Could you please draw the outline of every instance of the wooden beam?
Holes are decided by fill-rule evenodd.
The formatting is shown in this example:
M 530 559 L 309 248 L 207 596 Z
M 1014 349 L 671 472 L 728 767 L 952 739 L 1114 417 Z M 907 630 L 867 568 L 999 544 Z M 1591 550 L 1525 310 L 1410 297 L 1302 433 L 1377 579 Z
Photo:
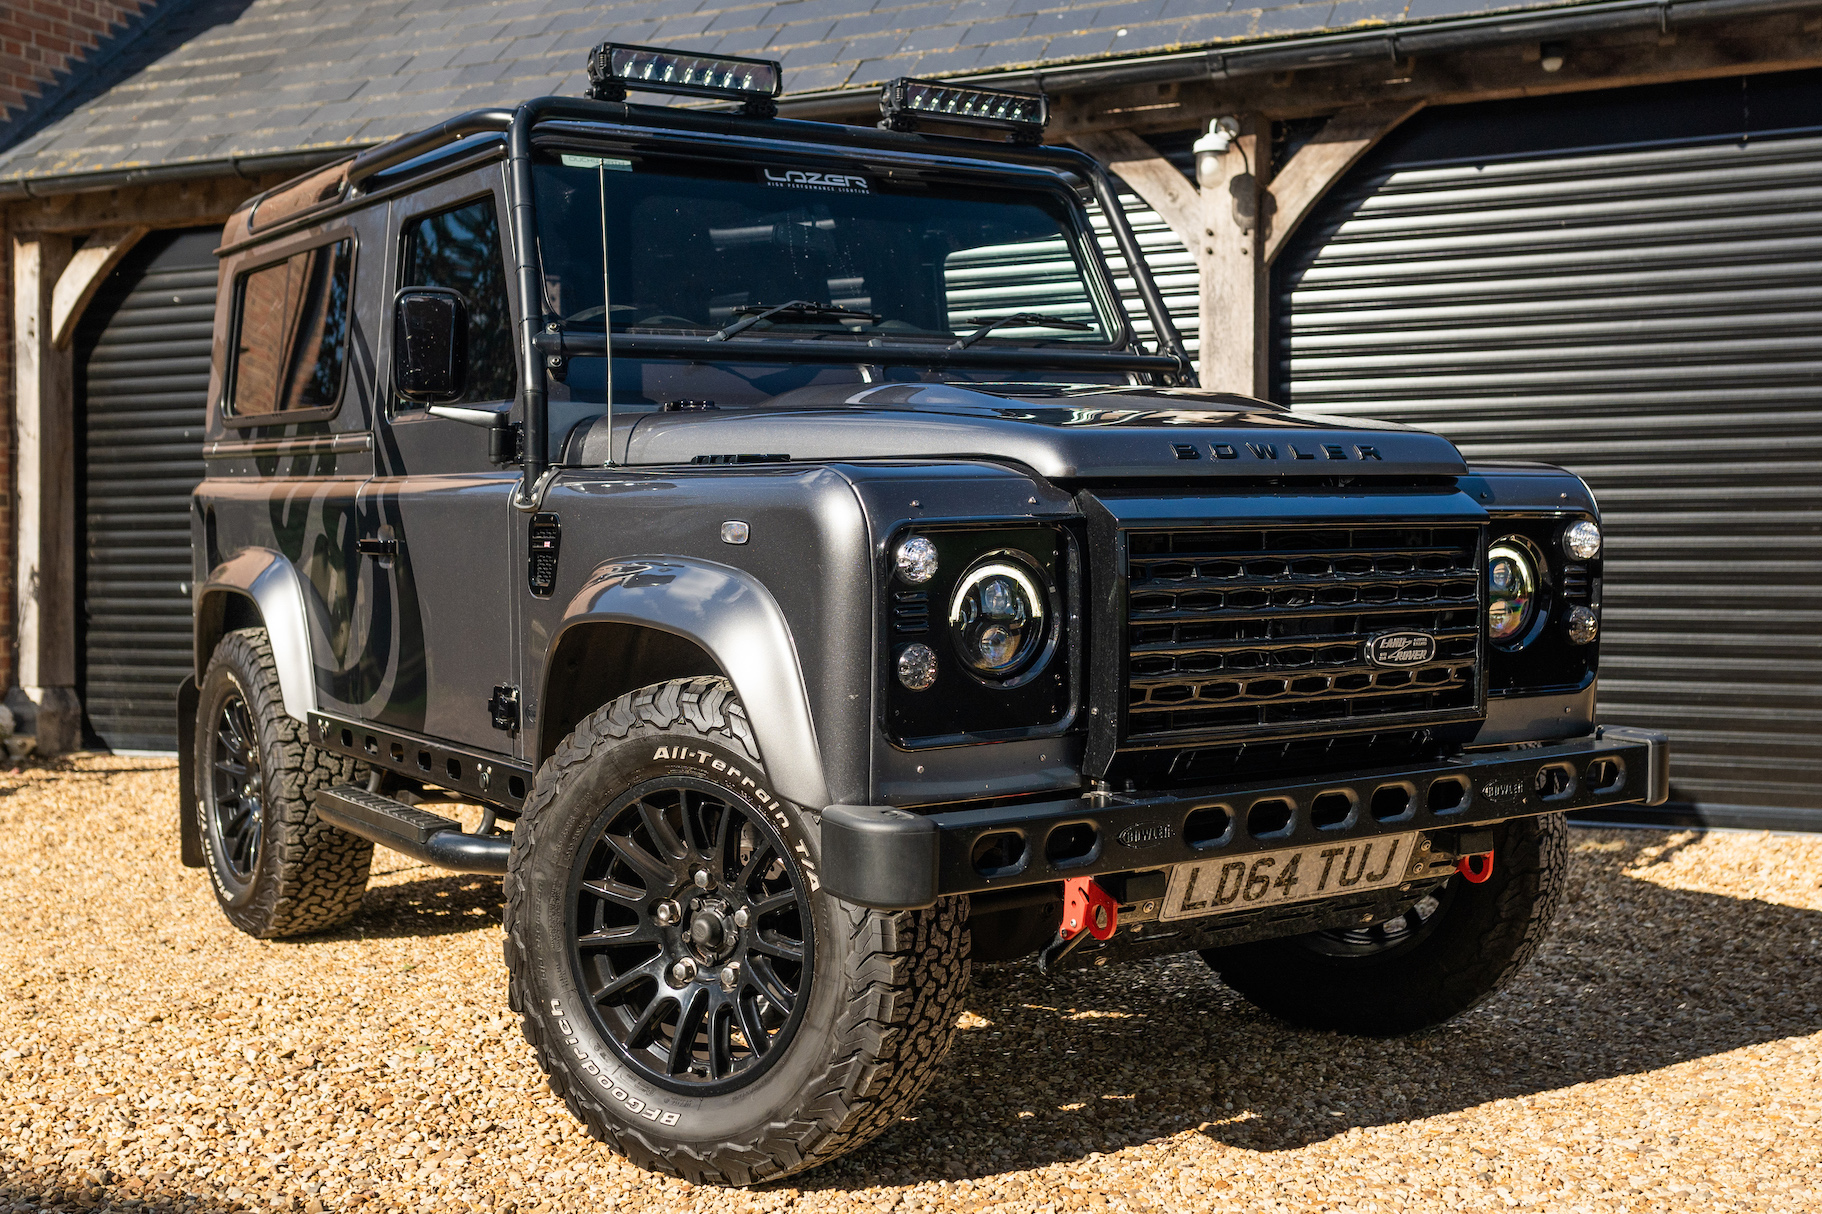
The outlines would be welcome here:
M 1533 42 L 1432 54 L 1397 62 L 1365 61 L 1220 80 L 1185 81 L 1169 85 L 1141 84 L 1075 92 L 1053 97 L 1051 138 L 1074 140 L 1078 134 L 1120 126 L 1141 133 L 1198 129 L 1223 113 L 1258 112 L 1279 120 L 1320 116 L 1348 108 L 1394 101 L 1422 102 L 1432 106 L 1670 83 L 1822 67 L 1822 21 L 1813 13 L 1792 13 L 1709 23 L 1685 29 L 1668 41 L 1656 29 L 1624 31 L 1567 39 L 1571 55 L 1559 72 L 1543 72 Z
M 1319 132 L 1295 152 L 1275 176 L 1270 187 L 1269 229 L 1263 248 L 1264 263 L 1268 266 L 1314 205 L 1359 158 L 1389 132 L 1421 108 L 1422 102 L 1399 101 L 1339 111 L 1328 119 Z
M 1071 142 L 1122 179 L 1158 214 L 1185 245 L 1193 249 L 1198 245 L 1197 234 L 1201 226 L 1196 184 L 1129 130 L 1117 129 L 1082 133 L 1071 137 Z
M 1242 116 L 1239 134 L 1225 153 L 1203 157 L 1198 166 L 1202 231 L 1196 245 L 1200 282 L 1200 382 L 1205 389 L 1261 397 L 1267 392 L 1266 357 L 1268 277 L 1263 262 L 1263 229 L 1260 212 L 1270 172 L 1271 123 L 1256 116 Z
M 71 240 L 63 236 L 14 237 L 14 389 L 18 678 L 40 754 L 59 754 L 81 744 L 81 707 L 76 695 L 75 480 L 72 354 L 50 341 L 52 289 L 71 257 Z
M 51 332 L 53 345 L 60 350 L 69 349 L 77 322 L 103 280 L 150 229 L 144 225 L 97 233 L 86 241 L 74 254 L 56 281 L 51 300 Z
M 276 174 L 252 179 L 231 176 L 176 183 L 162 183 L 25 200 L 10 204 L 8 223 L 13 232 L 49 232 L 73 234 L 140 225 L 152 228 L 219 226 L 246 199 L 286 179 Z

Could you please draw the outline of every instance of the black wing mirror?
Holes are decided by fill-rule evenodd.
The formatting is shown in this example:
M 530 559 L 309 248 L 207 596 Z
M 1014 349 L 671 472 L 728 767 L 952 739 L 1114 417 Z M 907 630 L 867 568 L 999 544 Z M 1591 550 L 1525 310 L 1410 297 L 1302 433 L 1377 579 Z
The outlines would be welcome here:
M 466 389 L 467 363 L 468 306 L 462 293 L 445 288 L 417 287 L 401 290 L 396 297 L 394 346 L 396 390 L 406 399 L 422 403 L 448 402 L 460 399 Z

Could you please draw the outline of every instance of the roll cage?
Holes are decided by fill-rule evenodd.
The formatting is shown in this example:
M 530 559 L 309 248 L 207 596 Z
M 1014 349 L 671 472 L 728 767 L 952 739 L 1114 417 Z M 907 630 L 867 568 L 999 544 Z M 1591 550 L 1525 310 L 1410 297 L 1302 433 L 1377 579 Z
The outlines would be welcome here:
M 561 97 L 541 97 L 513 107 L 472 111 L 360 153 L 345 163 L 338 185 L 318 202 L 293 211 L 252 239 L 263 241 L 293 227 L 321 220 L 442 166 L 434 154 L 478 135 L 504 135 L 512 269 L 523 301 L 543 299 L 532 167 L 535 135 L 541 130 L 637 144 L 661 137 L 667 147 L 800 153 L 807 145 L 886 157 L 895 165 L 954 174 L 977 174 L 995 169 L 1081 181 L 1101 208 L 1158 338 L 1160 353 L 1144 353 L 1126 321 L 1116 350 L 984 349 L 873 340 L 864 349 L 867 363 L 932 368 L 996 367 L 1151 374 L 1174 383 L 1195 385 L 1194 369 L 1109 178 L 1093 158 L 1068 148 L 979 143 L 965 139 L 824 123 Z M 857 361 L 852 345 L 753 336 L 722 341 L 691 335 L 565 333 L 540 312 L 526 307 L 517 324 L 524 437 L 522 479 L 514 504 L 535 511 L 552 471 L 548 454 L 548 358 L 614 353 L 679 358 L 714 357 L 770 362 L 851 364 Z M 253 222 L 268 194 L 254 201 Z

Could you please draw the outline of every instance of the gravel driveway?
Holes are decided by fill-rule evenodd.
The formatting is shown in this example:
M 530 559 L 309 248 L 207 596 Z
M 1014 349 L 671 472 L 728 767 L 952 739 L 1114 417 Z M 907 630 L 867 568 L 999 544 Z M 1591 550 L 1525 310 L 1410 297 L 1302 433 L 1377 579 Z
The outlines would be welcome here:
M 235 933 L 216 910 L 203 874 L 177 865 L 174 766 L 162 760 L 87 757 L 0 776 L 0 908 L 0 1207 L 343 1210 L 650 1211 L 1198 1210 L 1673 1209 L 1819 1211 L 1822 1192 L 1822 838 L 1577 831 L 1571 896 L 1550 945 L 1510 991 L 1460 1022 L 1418 1040 L 1379 1042 L 1288 1030 L 1243 1005 L 1192 958 L 1043 981 L 1028 964 L 980 971 L 954 1054 L 916 1114 L 864 1151 L 794 1180 L 748 1192 L 701 1188 L 636 1171 L 591 1142 L 547 1091 L 504 1003 L 497 881 L 440 875 L 382 850 L 358 928 L 306 941 L 258 942 Z

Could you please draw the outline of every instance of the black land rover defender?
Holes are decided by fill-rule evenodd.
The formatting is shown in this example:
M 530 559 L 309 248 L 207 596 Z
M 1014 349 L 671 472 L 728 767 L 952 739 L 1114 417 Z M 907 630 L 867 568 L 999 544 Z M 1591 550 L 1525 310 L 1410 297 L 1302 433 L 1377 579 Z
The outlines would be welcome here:
M 1406 1033 L 1451 1018 L 1496 991 L 1536 948 L 1565 880 L 1565 810 L 1665 799 L 1664 739 L 1593 721 L 1602 570 L 1596 506 L 1578 478 L 1547 466 L 1471 467 L 1440 437 L 1202 391 L 1109 182 L 1090 158 L 1040 145 L 1043 98 L 901 80 L 885 90 L 881 130 L 777 119 L 778 65 L 606 44 L 591 56 L 592 96 L 465 114 L 257 197 L 225 229 L 203 482 L 194 498 L 196 673 L 181 695 L 183 848 L 237 928 L 268 938 L 331 929 L 357 915 L 375 842 L 448 870 L 504 874 L 509 998 L 554 1087 L 593 1133 L 639 1163 L 701 1180 L 752 1183 L 814 1165 L 881 1133 L 916 1100 L 945 1052 L 974 963 L 1036 956 L 1046 972 L 1195 950 L 1242 995 L 1291 1022 L 1370 1034 Z M 628 87 L 721 99 L 723 110 L 628 106 Z M 453 798 L 485 810 L 477 830 L 425 808 Z M 1122 278 L 1143 306 L 1143 328 L 1122 306 Z

